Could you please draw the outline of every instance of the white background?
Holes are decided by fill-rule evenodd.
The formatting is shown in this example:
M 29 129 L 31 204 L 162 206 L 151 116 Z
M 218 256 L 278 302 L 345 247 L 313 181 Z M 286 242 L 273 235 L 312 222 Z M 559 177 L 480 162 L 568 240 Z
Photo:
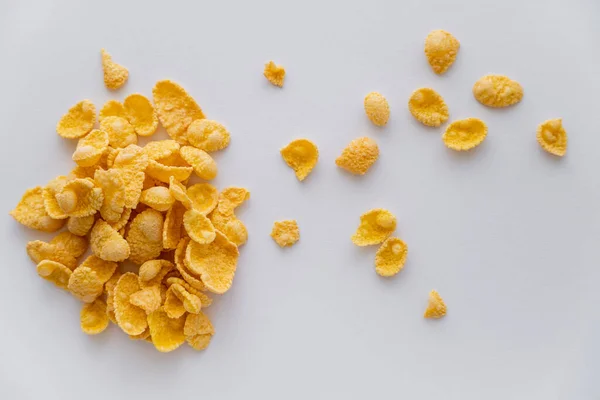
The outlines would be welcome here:
M 154 399 L 177 398 L 222 399 L 544 399 L 600 399 L 600 316 L 598 304 L 600 221 L 599 3 L 593 0 L 411 1 L 147 1 L 37 1 L 3 0 L 0 4 L 0 53 L 1 179 L 0 397 L 10 399 Z M 150 96 L 153 83 L 167 77 L 179 82 L 196 98 L 208 117 L 226 124 L 232 135 L 231 147 L 215 156 L 220 166 L 216 186 L 240 185 L 250 188 L 253 197 L 239 212 L 251 235 L 242 252 L 233 288 L 207 309 L 217 332 L 208 351 L 198 353 L 187 347 L 161 355 L 149 343 L 132 341 L 115 326 L 95 338 L 80 332 L 78 301 L 39 278 L 25 252 L 26 241 L 52 237 L 20 227 L 8 214 L 25 190 L 71 170 L 74 144 L 55 135 L 55 123 L 73 103 L 88 97 L 100 108 L 104 101 L 137 92 Z M 412 119 L 405 105 L 412 91 L 423 86 L 437 89 L 448 103 L 452 120 L 477 116 L 489 125 L 488 139 L 474 151 L 463 155 L 446 149 L 441 140 L 442 129 L 426 128 Z M 407 266 L 398 276 L 385 280 L 373 272 L 374 247 L 358 248 L 349 241 L 362 212 L 375 207 L 386 207 L 398 216 L 397 234 L 410 245 Z M 485 108 L 472 98 L 471 85 L 486 73 L 501 73 L 520 81 L 526 93 L 521 104 L 501 111 Z M 337 168 L 333 161 L 351 139 L 367 135 L 380 143 L 381 158 L 365 177 L 354 177 Z M 443 77 L 431 72 L 423 53 L 423 41 L 429 30 L 441 28 L 450 31 L 462 42 L 457 61 Z M 300 184 L 278 154 L 281 147 L 302 136 L 318 144 L 321 159 L 311 175 Z M 540 150 L 534 132 L 540 121 L 561 116 L 569 136 L 569 149 L 562 160 Z M 103 85 L 100 56 L 102 46 L 130 71 L 130 80 L 120 91 L 110 93 Z M 369 91 L 381 91 L 391 104 L 391 120 L 384 129 L 374 127 L 363 114 L 363 98 Z M 302 238 L 296 246 L 281 251 L 269 237 L 273 220 L 298 219 Z M 433 321 L 422 319 L 429 290 L 436 288 L 450 309 L 445 319 Z M 263 64 L 271 59 L 287 67 L 284 89 L 271 86 L 262 76 Z

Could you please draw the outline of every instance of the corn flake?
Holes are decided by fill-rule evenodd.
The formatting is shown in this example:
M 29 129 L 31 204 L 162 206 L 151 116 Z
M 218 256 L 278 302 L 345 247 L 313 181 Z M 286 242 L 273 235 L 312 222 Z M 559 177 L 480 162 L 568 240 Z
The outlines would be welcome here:
M 420 88 L 413 92 L 408 102 L 409 110 L 415 119 L 427 126 L 438 127 L 449 119 L 449 113 L 448 108 L 443 98 L 434 90 L 430 88 Z
M 376 271 L 380 276 L 387 277 L 395 275 L 403 269 L 406 260 L 408 249 L 404 242 L 398 238 L 394 237 L 388 237 L 382 244 L 376 253 L 375 262 Z
M 64 219 L 69 217 L 60 207 L 55 196 L 60 192 L 69 181 L 69 178 L 65 176 L 58 176 L 50 181 L 42 191 L 42 195 L 44 202 L 44 207 L 46 211 L 51 218 L 58 219 Z
M 428 305 L 424 314 L 424 318 L 440 318 L 446 315 L 447 308 L 442 298 L 437 291 L 433 290 L 429 293 L 429 298 Z
M 207 217 L 198 211 L 192 209 L 186 211 L 183 217 L 183 221 L 185 229 L 191 239 L 200 244 L 206 244 L 210 243 L 214 240 L 216 235 L 214 226 Z
M 202 306 L 200 298 L 194 294 L 188 292 L 184 286 L 174 283 L 169 286 L 167 293 L 168 293 L 170 289 L 173 293 L 183 304 L 185 311 L 190 313 L 195 314 L 199 313 Z
M 140 202 L 147 205 L 155 210 L 163 212 L 169 210 L 175 202 L 175 198 L 171 194 L 168 188 L 161 186 L 156 186 L 143 191 L 140 198 Z
M 60 137 L 71 139 L 75 139 L 80 138 L 88 134 L 92 129 L 96 120 L 96 112 L 94 104 L 89 100 L 84 100 L 71 107 L 68 111 L 60 120 L 57 125 L 56 130 Z
M 224 126 L 216 121 L 204 119 L 198 119 L 191 123 L 187 130 L 187 139 L 192 146 L 207 152 L 212 152 L 224 149 L 230 144 L 230 134 Z
M 186 318 L 183 316 L 174 319 L 169 317 L 164 310 L 160 309 L 148 315 L 148 323 L 153 344 L 154 344 L 155 348 L 161 352 L 169 352 L 175 350 L 185 342 L 184 327 Z
M 97 299 L 91 303 L 84 304 L 80 313 L 80 318 L 81 328 L 83 332 L 89 335 L 93 335 L 101 333 L 108 327 L 109 320 L 107 313 L 107 307 L 105 302 L 99 299 Z
M 126 238 L 131 250 L 129 257 L 130 261 L 136 264 L 142 264 L 147 261 L 157 258 L 163 249 L 162 235 L 164 219 L 161 213 L 152 209 L 148 209 L 137 215 L 131 222 Z
M 298 225 L 295 220 L 285 220 L 283 221 L 276 221 L 273 226 L 271 236 L 276 243 L 281 247 L 291 246 L 299 240 L 300 236 Z
M 174 257 L 175 265 L 178 271 L 186 282 L 190 285 L 195 289 L 203 291 L 206 290 L 206 287 L 199 276 L 195 275 L 189 268 L 185 260 L 186 253 L 190 240 L 189 238 L 182 238 L 179 243 L 175 251 Z
M 458 151 L 465 151 L 474 148 L 483 142 L 487 135 L 487 126 L 482 120 L 475 118 L 466 118 L 468 119 L 459 120 L 452 122 L 447 128 L 442 138 L 446 146 L 451 149 Z
M 162 301 L 161 297 L 160 288 L 157 284 L 156 286 L 151 286 L 145 287 L 138 291 L 130 295 L 130 303 L 144 310 L 148 314 L 152 313 L 160 308 Z
M 173 318 L 173 319 L 182 317 L 186 312 L 183 302 L 175 293 L 173 289 L 168 288 L 166 292 L 165 300 L 163 306 L 163 308 L 169 318 Z
M 104 76 L 104 80 L 105 86 L 109 89 L 114 90 L 118 89 L 124 85 L 128 79 L 129 75 L 128 69 L 121 65 L 114 62 L 111 55 L 103 49 L 101 49 L 102 60 L 102 64 Z
M 352 140 L 349 144 L 343 151 L 341 155 L 336 160 L 336 165 L 355 175 L 364 175 L 377 160 L 379 156 L 379 149 L 377 143 L 373 139 L 366 137 L 363 137 Z
M 189 314 L 187 315 L 184 327 L 184 333 L 187 343 L 196 350 L 203 350 L 207 348 L 215 332 L 212 324 L 208 318 L 204 313 L 201 312 L 197 314 Z
M 77 147 L 71 158 L 80 166 L 85 167 L 93 166 L 98 163 L 108 147 L 108 134 L 101 130 L 94 129 L 87 135 L 79 140 Z
M 83 217 L 72 217 L 68 219 L 67 226 L 68 231 L 78 236 L 84 236 L 88 234 L 94 224 L 95 220 L 95 216 L 93 215 Z
M 147 154 L 138 145 L 130 145 L 120 151 L 116 157 L 114 163 L 113 168 L 119 168 L 122 172 L 122 176 L 125 186 L 125 208 L 135 209 L 138 204 L 145 178 L 144 172 L 148 165 L 149 160 Z
M 192 208 L 192 203 L 187 193 L 187 188 L 183 184 L 179 182 L 172 176 L 169 183 L 169 190 L 174 199 L 180 202 L 187 209 Z
M 226 215 L 232 215 L 235 209 L 240 206 L 246 201 L 250 199 L 250 193 L 247 189 L 238 187 L 228 187 L 223 190 L 219 196 L 218 205 L 218 210 Z
M 127 118 L 127 113 L 126 115 L 124 104 L 116 100 L 108 100 L 103 106 L 99 113 L 99 121 L 101 122 L 104 118 L 112 116 L 124 118 Z
M 310 173 L 317 163 L 319 154 L 317 146 L 312 142 L 306 139 L 297 139 L 288 144 L 288 145 L 280 150 L 282 156 L 287 165 L 295 171 L 296 176 L 299 181 L 303 181 Z
M 192 166 L 196 175 L 202 179 L 211 180 L 217 176 L 217 164 L 207 152 L 191 146 L 183 146 L 180 150 L 180 154 L 183 159 Z
M 77 260 L 75 256 L 70 253 L 67 249 L 59 245 L 45 242 L 38 240 L 27 242 L 26 249 L 27 253 L 33 262 L 37 264 L 44 260 L 54 261 L 59 263 L 71 270 L 74 270 L 77 266 Z
M 389 119 L 390 114 L 390 110 L 388 102 L 384 96 L 377 92 L 371 92 L 365 97 L 364 102 L 364 106 L 365 112 L 370 121 L 377 126 L 381 127 L 386 125 Z
M 103 203 L 100 208 L 100 214 L 108 223 L 113 223 L 119 220 L 122 216 L 125 208 L 126 186 L 123 177 L 123 172 L 119 169 L 112 169 L 106 170 L 100 169 L 95 172 L 94 179 L 97 186 L 101 188 L 104 194 L 104 198 Z
M 103 220 L 98 220 L 92 229 L 90 236 L 91 249 L 94 254 L 100 258 L 107 261 L 113 261 L 118 262 L 127 259 L 130 255 L 130 248 L 129 244 L 116 230 Z
M 97 277 L 103 284 L 110 280 L 114 275 L 116 271 L 118 266 L 116 262 L 106 261 L 94 255 L 89 255 L 79 267 L 86 267 L 95 272 Z
M 124 107 L 128 120 L 133 126 L 136 133 L 141 136 L 150 136 L 154 134 L 158 127 L 158 117 L 151 102 L 144 96 L 140 94 L 133 94 L 126 97 L 124 101 Z
M 183 225 L 183 217 L 186 210 L 184 206 L 179 203 L 175 203 L 168 211 L 165 218 L 163 229 L 163 248 L 168 250 L 175 249 L 181 238 L 181 229 Z
M 44 205 L 44 200 L 42 192 L 42 188 L 40 186 L 27 190 L 16 207 L 9 213 L 17 222 L 29 228 L 47 232 L 54 232 L 62 228 L 67 220 L 61 219 L 54 219 L 49 216 Z
M 130 296 L 141 289 L 139 285 L 138 278 L 136 274 L 129 272 L 122 275 L 114 288 L 114 309 L 117 322 L 120 328 L 129 335 L 137 335 L 142 334 L 148 325 L 146 312 L 141 308 L 134 305 L 130 302 Z
M 141 287 L 158 286 L 162 283 L 166 275 L 174 269 L 174 264 L 167 260 L 156 259 L 147 261 L 142 264 L 139 269 L 139 282 Z
M 77 258 L 84 254 L 88 248 L 88 243 L 87 239 L 73 234 L 67 231 L 68 232 L 61 232 L 50 241 L 50 244 L 58 247 L 65 250 L 74 257 Z
M 460 47 L 460 43 L 453 35 L 446 31 L 442 30 L 434 30 L 428 34 L 425 40 L 425 45 L 424 49 L 428 62 L 436 74 L 443 74 L 454 62 Z
M 49 281 L 53 283 L 57 286 L 63 289 L 67 290 L 69 279 L 72 273 L 72 271 L 61 263 L 49 260 L 42 260 L 36 267 L 38 275 L 44 279 Z
M 161 163 L 154 160 L 150 160 L 148 165 L 146 169 L 146 174 L 151 177 L 156 179 L 162 182 L 169 183 L 172 176 L 179 181 L 186 181 L 190 176 L 194 169 L 192 167 L 180 166 L 173 166 L 165 165 Z
M 69 217 L 84 217 L 95 214 L 102 206 L 104 199 L 103 190 L 95 185 L 95 181 L 87 177 L 83 179 L 75 179 L 68 182 L 55 196 L 59 206 Z
M 506 107 L 520 102 L 523 96 L 523 88 L 518 82 L 502 75 L 486 75 L 479 79 L 474 85 L 472 90 L 474 96 L 480 103 L 489 107 Z
M 207 183 L 199 183 L 191 186 L 187 188 L 187 194 L 191 201 L 192 207 L 195 210 L 205 215 L 209 214 L 217 205 L 219 200 L 219 195 L 218 191 L 214 186 Z
M 567 133 L 562 125 L 562 119 L 550 119 L 539 125 L 537 129 L 537 141 L 543 149 L 552 154 L 561 157 L 565 155 L 567 148 L 567 141 L 568 143 Z
M 273 61 L 269 61 L 265 66 L 264 71 L 264 75 L 267 80 L 275 86 L 282 87 L 284 83 L 285 75 L 285 69 L 280 65 L 276 65 Z
M 360 224 L 352 238 L 353 243 L 359 246 L 375 245 L 381 243 L 393 233 L 396 228 L 396 217 L 388 211 L 384 209 L 372 209 L 360 216 Z
M 88 267 L 83 265 L 76 268 L 72 273 L 69 279 L 68 286 L 69 291 L 77 298 L 84 302 L 89 303 L 93 302 L 95 299 L 103 293 L 103 288 L 104 282 L 102 282 L 95 271 Z
M 125 228 L 126 225 L 129 221 L 130 217 L 132 213 L 132 209 L 126 208 L 125 208 L 119 219 L 117 221 L 109 223 L 110 226 L 114 229 L 118 231 L 120 231 Z
M 174 277 L 169 277 L 165 279 L 166 283 L 168 287 L 175 284 L 181 285 L 188 292 L 196 296 L 200 299 L 202 308 L 206 308 L 212 304 L 212 299 L 202 292 L 191 285 L 182 278 L 173 276 Z
M 138 139 L 134 129 L 127 119 L 121 117 L 111 116 L 103 119 L 100 124 L 100 129 L 106 132 L 108 136 L 110 146 L 116 148 L 124 148 L 132 144 L 136 144 Z
M 159 141 L 153 141 L 146 144 L 143 149 L 147 156 L 149 160 L 158 160 L 170 157 L 179 152 L 180 145 L 177 141 L 173 140 L 163 140 Z

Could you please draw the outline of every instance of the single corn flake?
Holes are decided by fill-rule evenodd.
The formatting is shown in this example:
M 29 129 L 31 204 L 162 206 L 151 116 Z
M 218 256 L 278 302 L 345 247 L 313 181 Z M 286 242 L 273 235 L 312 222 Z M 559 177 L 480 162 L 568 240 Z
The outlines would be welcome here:
M 158 118 L 153 106 L 149 99 L 140 94 L 131 94 L 124 99 L 124 107 L 127 118 L 133 127 L 136 133 L 140 136 L 150 136 L 154 134 L 158 127 Z
M 91 249 L 94 254 L 103 260 L 116 262 L 123 261 L 130 256 L 130 247 L 128 243 L 116 230 L 103 220 L 98 220 L 92 229 L 90 236 Z
M 174 319 L 169 317 L 164 310 L 160 309 L 148 315 L 148 323 L 150 330 L 150 334 L 152 338 L 152 342 L 157 350 L 161 352 L 169 352 L 175 350 L 185 342 L 184 327 L 186 318 L 183 316 Z
M 452 122 L 447 128 L 442 138 L 446 146 L 451 149 L 458 151 L 465 151 L 474 148 L 483 142 L 487 135 L 487 126 L 482 120 L 475 118 L 466 118 L 468 119 L 459 120 Z
M 353 243 L 359 246 L 375 245 L 381 243 L 393 233 L 396 228 L 396 218 L 390 211 L 383 209 L 372 209 L 360 216 L 360 224 L 355 233 L 351 238 Z
M 214 210 L 218 203 L 219 199 L 219 194 L 217 189 L 213 185 L 206 183 L 199 183 L 191 186 L 187 188 L 187 194 L 191 201 L 192 208 L 201 213 L 207 215 Z
M 121 117 L 111 116 L 103 119 L 100 124 L 100 129 L 108 134 L 110 146 L 116 148 L 124 148 L 132 144 L 136 144 L 138 139 L 133 126 L 129 123 L 127 119 Z
M 381 127 L 386 125 L 389 119 L 390 114 L 390 110 L 388 102 L 384 96 L 377 92 L 371 92 L 366 95 L 364 102 L 364 106 L 365 112 L 370 121 L 377 126 Z
M 428 34 L 425 40 L 425 46 L 424 48 L 425 54 L 430 65 L 436 74 L 443 74 L 454 62 L 460 47 L 460 43 L 453 35 L 446 31 L 442 30 L 434 30 Z
M 130 303 L 144 310 L 148 314 L 152 313 L 160 308 L 162 301 L 161 297 L 160 288 L 157 284 L 156 286 L 151 286 L 145 287 L 138 291 L 130 295 Z
M 142 264 L 139 269 L 139 282 L 141 287 L 158 286 L 162 283 L 166 275 L 174 269 L 174 264 L 167 260 L 157 259 L 147 261 Z
M 441 95 L 431 88 L 420 88 L 413 92 L 408 103 L 409 110 L 415 119 L 427 126 L 438 127 L 449 119 L 449 113 L 447 105 Z
M 103 293 L 103 288 L 104 282 L 101 281 L 97 273 L 90 268 L 82 265 L 75 269 L 70 276 L 68 286 L 69 291 L 77 298 L 86 303 L 91 303 Z
M 54 261 L 59 263 L 71 270 L 74 270 L 77 266 L 77 259 L 65 248 L 56 244 L 48 243 L 38 240 L 27 242 L 26 249 L 27 253 L 32 261 L 37 264 L 44 260 Z
M 355 175 L 364 175 L 377 160 L 379 156 L 379 149 L 377 144 L 373 139 L 366 137 L 363 137 L 352 140 L 349 144 L 343 151 L 341 155 L 336 160 L 336 165 Z
M 117 221 L 113 222 L 110 222 L 109 225 L 114 229 L 118 231 L 120 231 L 125 228 L 125 227 L 129 221 L 130 218 L 132 213 L 132 209 L 128 208 L 125 208 L 122 213 L 120 217 Z
M 523 88 L 518 82 L 502 75 L 486 75 L 479 79 L 474 85 L 472 90 L 474 96 L 480 103 L 489 107 L 506 107 L 520 102 L 523 96 Z
M 113 277 L 118 266 L 116 262 L 107 261 L 100 258 L 94 255 L 91 255 L 84 260 L 84 262 L 79 266 L 88 268 L 94 272 L 99 280 L 104 284 L 108 281 Z
M 250 198 L 250 193 L 247 189 L 239 187 L 227 187 L 220 193 L 217 207 L 219 211 L 226 215 L 233 215 L 235 209 L 240 206 L 246 201 Z
M 111 322 L 118 326 L 115 315 L 114 310 L 114 289 L 116 285 L 122 274 L 118 269 L 109 280 L 105 283 L 104 287 L 104 291 L 106 295 L 106 300 L 107 308 L 106 312 Z
M 58 247 L 63 249 L 74 257 L 77 258 L 83 255 L 87 250 L 89 245 L 87 239 L 83 237 L 77 236 L 67 231 L 65 232 L 61 232 L 50 241 L 50 244 Z
M 104 76 L 104 80 L 105 86 L 109 89 L 114 90 L 118 89 L 124 85 L 128 79 L 129 75 L 128 69 L 121 65 L 114 62 L 111 55 L 103 49 L 101 49 L 102 63 L 103 70 Z
M 9 213 L 17 222 L 29 228 L 46 232 L 54 232 L 62 228 L 67 220 L 63 219 L 54 219 L 49 216 L 45 208 L 42 188 L 40 186 L 27 190 L 16 207 Z
M 295 220 L 285 220 L 283 221 L 276 221 L 273 226 L 271 236 L 276 243 L 281 247 L 291 246 L 299 240 L 300 236 L 298 225 Z
M 140 202 L 147 205 L 155 210 L 163 212 L 168 210 L 174 205 L 175 199 L 168 188 L 160 186 L 156 186 L 142 191 L 140 198 Z
M 101 188 L 104 194 L 104 199 L 100 209 L 100 214 L 107 222 L 112 223 L 118 221 L 121 217 L 125 208 L 126 186 L 122 170 L 112 168 L 108 170 L 99 169 L 95 172 L 94 179 L 97 186 Z
M 403 269 L 406 259 L 408 251 L 407 245 L 400 239 L 395 237 L 388 237 L 382 244 L 376 253 L 375 260 L 376 273 L 384 277 L 389 277 L 395 275 Z
M 168 288 L 166 292 L 165 299 L 163 306 L 163 309 L 166 313 L 168 317 L 173 319 L 182 317 L 186 312 L 183 302 L 175 293 L 173 289 Z
M 84 100 L 71 107 L 68 111 L 60 120 L 57 125 L 56 130 L 59 136 L 69 139 L 78 139 L 88 134 L 92 129 L 96 120 L 96 112 L 94 104 L 89 100 Z
M 230 144 L 230 134 L 224 126 L 216 121 L 204 119 L 198 119 L 191 123 L 187 130 L 187 139 L 192 146 L 207 152 L 212 152 L 224 149 Z
M 120 150 L 114 161 L 113 167 L 122 171 L 122 177 L 125 187 L 125 207 L 134 209 L 138 204 L 145 178 L 144 172 L 147 167 L 149 162 L 148 157 L 141 147 L 134 145 L 130 145 L 125 148 Z
M 214 227 L 228 238 L 228 239 L 239 247 L 247 241 L 248 235 L 245 225 L 234 215 L 233 211 L 227 213 L 223 212 L 216 208 L 209 216 L 210 219 Z
M 81 328 L 83 332 L 89 335 L 95 335 L 101 333 L 107 328 L 109 321 L 106 303 L 100 299 L 97 299 L 91 303 L 84 304 L 80 313 L 80 318 Z
M 174 199 L 180 202 L 186 209 L 192 208 L 192 203 L 187 193 L 187 188 L 173 177 L 171 177 L 169 184 L 169 190 Z
M 179 152 L 180 145 L 177 141 L 173 140 L 162 140 L 158 141 L 153 141 L 146 144 L 143 149 L 147 156 L 149 160 L 157 160 L 167 158 Z
M 72 217 L 68 219 L 67 226 L 68 231 L 78 236 L 84 236 L 88 234 L 94 224 L 95 220 L 95 216 L 93 215 L 83 217 Z
M 447 308 L 442 298 L 437 291 L 433 290 L 429 293 L 429 298 L 428 305 L 424 314 L 424 318 L 440 318 L 446 315 Z
M 235 274 L 239 252 L 237 246 L 228 240 L 227 237 L 217 230 L 215 240 L 208 244 L 201 244 L 191 241 L 188 246 L 186 252 L 186 264 L 192 272 L 200 276 L 202 281 L 211 292 L 219 294 L 225 293 L 231 286 Z
M 177 246 L 174 256 L 175 265 L 178 271 L 186 282 L 194 288 L 202 291 L 206 290 L 206 287 L 199 276 L 195 275 L 189 268 L 186 263 L 185 258 L 188 246 L 191 240 L 190 238 L 182 238 Z
M 537 129 L 537 140 L 541 147 L 548 152 L 554 155 L 561 157 L 565 155 L 567 148 L 567 133 L 562 125 L 562 119 L 550 119 L 539 125 Z
M 129 257 L 130 261 L 136 264 L 142 264 L 147 261 L 157 258 L 163 249 L 162 235 L 164 219 L 161 213 L 152 209 L 147 209 L 136 216 L 131 223 L 126 238 L 131 250 Z
M 200 298 L 194 294 L 188 292 L 186 288 L 179 284 L 175 283 L 170 285 L 167 291 L 171 290 L 174 294 L 183 304 L 185 311 L 192 314 L 196 314 L 200 312 L 202 305 Z
M 213 325 L 204 313 L 201 312 L 197 314 L 187 314 L 184 329 L 184 333 L 187 343 L 196 350 L 203 350 L 207 348 L 215 332 Z
M 114 288 L 114 309 L 117 322 L 120 328 L 129 335 L 138 335 L 144 332 L 148 325 L 146 312 L 141 308 L 134 305 L 130 302 L 130 296 L 141 289 L 138 280 L 138 276 L 133 273 L 129 272 L 122 275 Z
M 180 154 L 183 159 L 192 166 L 196 175 L 202 179 L 211 180 L 217 176 L 217 164 L 207 152 L 191 146 L 183 146 L 180 150 Z
M 104 131 L 95 129 L 83 138 L 80 139 L 78 143 L 75 151 L 72 156 L 72 158 L 79 166 L 86 167 L 92 166 L 98 163 L 108 146 L 108 134 Z
M 63 289 L 67 290 L 69 279 L 72 273 L 72 271 L 61 263 L 49 260 L 42 260 L 36 267 L 38 275 L 44 279 L 49 281 L 53 283 L 57 286 Z
M 185 288 L 185 290 L 194 295 L 198 297 L 201 301 L 201 307 L 206 308 L 212 304 L 212 299 L 198 289 L 195 288 L 182 278 L 173 276 L 175 277 L 169 277 L 165 279 L 167 287 L 170 287 L 171 285 L 178 284 Z
M 163 248 L 169 250 L 175 249 L 181 238 L 181 229 L 183 225 L 183 218 L 186 208 L 180 203 L 175 203 L 168 211 L 165 218 L 163 229 Z
M 275 86 L 282 87 L 284 83 L 285 75 L 285 69 L 280 65 L 276 65 L 273 61 L 269 61 L 265 66 L 263 74 L 268 81 Z
M 84 217 L 95 214 L 102 206 L 104 199 L 103 190 L 95 185 L 95 181 L 89 178 L 83 179 L 74 179 L 65 184 L 61 191 L 55 195 L 57 201 L 60 208 L 70 217 Z
M 101 122 L 104 118 L 114 116 L 116 117 L 127 118 L 127 113 L 126 115 L 124 104 L 116 100 L 108 100 L 103 106 L 99 113 L 99 121 Z
M 207 244 L 212 242 L 216 236 L 215 229 L 211 221 L 204 215 L 198 211 L 192 209 L 186 211 L 183 217 L 183 221 L 185 229 L 191 239 L 200 244 Z
M 69 178 L 65 176 L 58 176 L 50 181 L 42 190 L 42 194 L 44 202 L 44 207 L 46 211 L 51 218 L 58 219 L 65 219 L 69 216 L 62 210 L 57 201 L 56 196 L 57 193 L 61 192 L 65 185 L 69 182 Z
M 204 115 L 201 109 L 194 99 L 178 84 L 169 80 L 163 80 L 156 83 L 153 89 L 153 98 L 160 121 L 171 138 L 182 144 L 187 144 L 186 135 L 189 125 L 194 121 L 200 119 L 204 119 Z
M 179 181 L 186 181 L 190 176 L 194 169 L 192 167 L 180 166 L 168 166 L 154 160 L 150 160 L 146 169 L 146 174 L 151 177 L 156 179 L 162 182 L 169 183 L 172 176 Z
M 291 142 L 285 147 L 280 150 L 282 156 L 287 165 L 295 171 L 296 176 L 299 181 L 303 181 L 310 173 L 317 163 L 319 154 L 317 146 L 312 142 L 306 139 L 298 139 Z

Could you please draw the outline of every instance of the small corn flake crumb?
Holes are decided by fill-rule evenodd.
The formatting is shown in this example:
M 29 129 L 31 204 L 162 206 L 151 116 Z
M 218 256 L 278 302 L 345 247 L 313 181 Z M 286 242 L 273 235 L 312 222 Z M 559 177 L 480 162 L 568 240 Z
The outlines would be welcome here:
M 389 119 L 390 114 L 390 110 L 388 102 L 384 96 L 377 92 L 371 92 L 365 97 L 364 102 L 364 106 L 365 112 L 370 121 L 377 126 L 381 127 L 386 125 Z
M 298 226 L 296 220 L 284 220 L 274 222 L 273 228 L 271 234 L 271 236 L 276 243 L 281 247 L 286 247 L 291 246 L 297 242 L 300 238 L 300 234 Z
M 113 90 L 119 89 L 121 87 L 125 84 L 129 76 L 128 69 L 112 61 L 112 56 L 103 49 L 101 49 L 102 60 L 102 64 L 104 75 L 104 82 L 107 88 Z
M 230 144 L 230 135 L 226 128 L 221 124 L 215 121 L 204 119 L 198 119 L 191 123 L 187 130 L 187 138 L 191 145 L 207 152 L 212 152 L 224 149 Z
M 474 148 L 483 142 L 487 135 L 487 126 L 482 120 L 475 118 L 466 118 L 468 119 L 459 120 L 452 122 L 447 128 L 442 138 L 446 146 L 451 149 L 458 151 L 465 151 Z
M 442 298 L 437 291 L 433 290 L 429 293 L 429 298 L 428 305 L 424 314 L 424 318 L 440 318 L 446 315 L 447 308 Z
M 449 116 L 448 108 L 443 98 L 437 92 L 430 88 L 420 88 L 413 92 L 408 102 L 409 110 L 415 119 L 427 126 L 437 127 L 444 123 L 448 120 Z
M 265 66 L 264 72 L 264 76 L 266 77 L 269 82 L 278 87 L 282 87 L 284 83 L 285 73 L 285 69 L 280 65 L 276 65 L 273 61 L 269 61 Z
M 460 47 L 460 42 L 451 34 L 443 30 L 434 30 L 426 37 L 424 50 L 428 61 L 430 65 L 436 74 L 443 74 L 454 62 Z
M 562 125 L 562 119 L 550 119 L 539 125 L 537 129 L 537 140 L 542 148 L 551 154 L 561 157 L 566 154 L 568 138 L 567 137 L 567 133 Z
M 362 137 L 352 140 L 349 144 L 343 151 L 341 155 L 336 160 L 336 165 L 343 169 L 344 169 L 355 175 L 364 175 L 379 157 L 379 149 L 377 143 L 373 139 L 366 137 Z
M 472 90 L 474 96 L 480 103 L 489 107 L 493 107 L 497 108 L 510 106 L 520 102 L 523 96 L 523 88 L 518 82 L 502 75 L 486 75 L 479 79 L 474 85 Z
M 403 269 L 406 259 L 408 251 L 407 245 L 401 240 L 395 237 L 388 237 L 382 244 L 376 253 L 375 264 L 377 274 L 384 277 L 390 277 L 397 274 Z
M 58 135 L 67 139 L 78 139 L 88 134 L 92 129 L 96 120 L 96 112 L 94 104 L 89 100 L 84 100 L 71 107 L 68 111 L 59 121 L 56 128 Z
M 359 246 L 375 245 L 381 243 L 393 233 L 396 228 L 396 218 L 390 211 L 383 209 L 372 209 L 360 216 L 360 224 L 355 233 L 351 238 L 353 243 Z
M 299 181 L 303 181 L 310 173 L 318 161 L 319 154 L 317 146 L 312 142 L 306 139 L 298 139 L 291 142 L 285 147 L 280 150 L 282 156 L 287 165 L 295 171 L 296 176 Z

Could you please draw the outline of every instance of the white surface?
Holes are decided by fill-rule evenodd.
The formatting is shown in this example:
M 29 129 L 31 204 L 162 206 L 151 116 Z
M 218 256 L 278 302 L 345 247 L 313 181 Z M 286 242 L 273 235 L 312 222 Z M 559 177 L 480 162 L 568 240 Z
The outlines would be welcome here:
M 36 1 L 3 0 L 0 5 L 0 112 L 2 123 L 1 255 L 4 272 L 0 281 L 0 397 L 14 399 L 158 399 L 181 397 L 209 399 L 360 399 L 383 398 L 438 399 L 599 399 L 600 318 L 597 303 L 600 184 L 599 75 L 600 4 L 594 0 L 562 1 L 297 1 L 200 2 Z M 70 170 L 74 143 L 60 139 L 53 130 L 58 119 L 73 103 L 88 97 L 99 107 L 107 100 L 136 92 L 150 95 L 155 81 L 171 77 L 192 93 L 210 118 L 223 122 L 232 132 L 232 146 L 219 155 L 218 187 L 241 184 L 252 190 L 252 200 L 239 212 L 251 235 L 242 252 L 234 287 L 207 310 L 218 332 L 208 350 L 200 354 L 187 347 L 162 355 L 145 342 L 133 342 L 113 325 L 101 336 L 89 337 L 79 331 L 79 302 L 39 278 L 24 249 L 27 241 L 51 236 L 23 229 L 7 215 L 25 190 Z M 465 155 L 446 150 L 440 138 L 443 129 L 427 129 L 412 119 L 405 105 L 412 90 L 432 86 L 446 98 L 453 119 L 475 116 L 486 120 L 490 133 L 481 147 Z M 399 219 L 397 234 L 410 245 L 406 270 L 390 280 L 377 277 L 372 264 L 376 248 L 358 249 L 349 240 L 361 213 L 376 206 L 390 209 Z M 503 73 L 521 82 L 526 94 L 519 106 L 503 110 L 486 109 L 473 99 L 470 87 L 482 74 Z M 333 161 L 350 140 L 365 135 L 375 138 L 381 146 L 381 159 L 364 178 L 353 177 L 336 168 Z M 448 29 L 462 42 L 456 63 L 442 78 L 432 73 L 423 54 L 423 40 L 430 29 Z M 297 137 L 309 137 L 320 146 L 320 162 L 306 182 L 298 183 L 277 150 Z M 544 120 L 561 116 L 570 138 L 567 156 L 559 160 L 540 151 L 535 139 L 535 127 Z M 114 94 L 103 87 L 99 50 L 102 46 L 131 71 L 129 83 Z M 381 91 L 391 103 L 391 121 L 383 130 L 372 126 L 363 113 L 362 98 L 370 91 Z M 301 228 L 301 241 L 291 249 L 280 250 L 268 236 L 274 219 L 297 218 Z M 422 319 L 428 292 L 436 287 L 450 307 L 446 318 L 437 322 Z M 283 90 L 270 86 L 262 76 L 263 63 L 271 59 L 286 66 L 288 74 Z

